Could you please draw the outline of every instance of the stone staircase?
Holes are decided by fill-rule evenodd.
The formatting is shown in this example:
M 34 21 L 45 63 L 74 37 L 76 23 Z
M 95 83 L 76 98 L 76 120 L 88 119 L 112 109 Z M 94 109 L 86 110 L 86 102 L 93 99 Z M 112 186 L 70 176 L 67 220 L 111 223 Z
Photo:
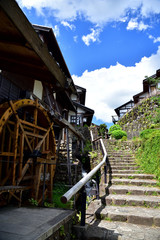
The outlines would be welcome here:
M 105 185 L 102 182 L 101 188 L 103 195 L 100 200 L 93 201 L 90 205 L 87 211 L 88 215 L 87 220 L 88 223 L 95 222 L 99 221 L 103 226 L 105 228 L 109 230 L 114 223 L 118 224 L 117 227 L 125 224 L 125 228 L 128 228 L 128 232 L 136 225 L 141 227 L 143 224 L 142 230 L 144 237 L 145 235 L 144 228 L 150 229 L 145 231 L 151 231 L 155 232 L 156 228 L 156 234 L 154 239 L 160 239 L 160 189 L 157 185 L 154 175 L 142 173 L 141 172 L 136 164 L 134 155 L 129 147 L 122 146 L 117 149 L 113 143 L 112 145 L 112 141 L 106 140 L 106 147 L 108 154 L 108 168 L 109 170 L 107 180 L 108 178 L 108 183 L 105 188 L 105 193 L 103 189 Z M 148 238 L 135 238 L 133 232 L 133 236 L 129 238 L 125 234 L 123 238 L 105 238 L 107 239 L 150 239 Z M 91 213 L 94 208 L 94 220 Z M 119 234 L 122 236 L 124 234 Z

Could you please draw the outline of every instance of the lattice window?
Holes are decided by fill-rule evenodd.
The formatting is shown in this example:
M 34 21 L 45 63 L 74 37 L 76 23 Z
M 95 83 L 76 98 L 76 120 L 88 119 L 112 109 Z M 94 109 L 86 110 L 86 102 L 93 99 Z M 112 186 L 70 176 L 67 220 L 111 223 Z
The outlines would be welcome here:
M 80 125 L 80 116 L 72 115 L 71 118 L 71 123 L 73 123 L 77 125 Z

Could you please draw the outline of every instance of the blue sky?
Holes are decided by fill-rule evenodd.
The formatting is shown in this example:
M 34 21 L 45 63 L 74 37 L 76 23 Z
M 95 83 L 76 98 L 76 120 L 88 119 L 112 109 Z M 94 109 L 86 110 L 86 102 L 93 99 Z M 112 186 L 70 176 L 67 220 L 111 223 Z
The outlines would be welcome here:
M 74 83 L 87 89 L 86 106 L 95 110 L 95 114 L 93 122 L 98 124 L 102 123 L 106 123 L 109 128 L 112 121 L 111 115 L 115 115 L 114 109 L 128 101 L 136 94 L 142 91 L 142 82 L 145 76 L 149 76 L 155 74 L 156 70 L 160 68 L 160 0 L 67 0 L 16 0 L 31 23 L 41 25 L 52 27 L 67 65 L 74 81 Z

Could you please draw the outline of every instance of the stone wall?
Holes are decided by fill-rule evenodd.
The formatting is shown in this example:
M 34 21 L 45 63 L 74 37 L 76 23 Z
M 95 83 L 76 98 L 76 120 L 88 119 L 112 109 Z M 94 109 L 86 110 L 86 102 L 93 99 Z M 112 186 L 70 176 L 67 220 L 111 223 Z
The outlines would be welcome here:
M 98 133 L 98 129 L 97 126 L 91 126 L 90 128 L 92 132 L 93 136 L 93 139 L 97 139 L 99 137 Z
M 49 238 L 46 238 L 46 240 L 69 240 L 76 239 L 76 236 L 73 230 L 73 228 L 77 220 L 76 220 L 77 218 L 75 213 L 73 217 L 72 215 L 72 218 L 66 220 L 63 224 L 63 225 L 60 226 L 58 230 L 53 233 Z
M 143 130 L 151 127 L 151 124 L 153 124 L 153 120 L 155 116 L 157 107 L 158 108 L 160 108 L 160 96 L 156 96 L 158 97 L 153 97 L 146 99 L 142 101 L 138 104 L 132 109 L 123 116 L 118 122 L 118 123 L 122 128 L 123 130 L 127 132 L 127 136 L 129 140 L 135 136 L 139 136 L 139 133 Z
M 87 127 L 83 126 L 85 127 L 78 126 L 77 129 L 84 137 L 85 139 L 91 141 L 91 137 L 89 129 L 89 127 L 85 126 Z
M 69 179 L 67 161 L 67 150 L 66 141 L 61 142 L 61 143 L 59 151 L 57 164 L 56 169 L 55 178 L 55 182 L 59 182 L 64 183 L 68 185 L 69 183 Z M 72 147 L 72 143 L 70 141 L 69 147 L 69 151 L 71 170 L 71 175 L 72 183 L 73 185 L 79 181 L 81 179 L 82 175 L 82 169 L 81 162 L 77 159 L 73 159 L 73 154 L 72 156 L 73 151 Z

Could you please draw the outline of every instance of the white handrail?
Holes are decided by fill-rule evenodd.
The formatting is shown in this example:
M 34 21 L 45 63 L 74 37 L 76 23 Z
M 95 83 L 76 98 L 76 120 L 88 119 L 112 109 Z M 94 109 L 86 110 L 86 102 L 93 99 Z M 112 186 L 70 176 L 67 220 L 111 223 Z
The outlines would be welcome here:
M 105 147 L 102 139 L 100 139 L 101 145 L 103 150 L 104 156 L 102 161 L 92 170 L 77 183 L 61 197 L 61 202 L 63 203 L 67 203 L 72 197 L 73 196 L 87 183 L 100 168 L 106 161 L 107 155 L 106 149 Z

